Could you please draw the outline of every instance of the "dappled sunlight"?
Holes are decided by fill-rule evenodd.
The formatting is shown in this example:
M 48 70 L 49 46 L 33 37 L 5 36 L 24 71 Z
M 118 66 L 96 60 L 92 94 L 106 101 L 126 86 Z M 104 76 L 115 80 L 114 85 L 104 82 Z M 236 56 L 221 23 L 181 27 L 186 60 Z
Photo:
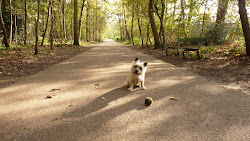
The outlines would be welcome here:
M 197 77 L 193 76 L 189 76 L 183 77 L 174 76 L 176 77 L 170 77 L 167 79 L 160 80 L 155 82 L 156 84 L 156 86 L 161 87 L 168 87 L 180 84 L 180 83 L 189 82 Z
M 79 140 L 89 140 L 93 139 L 102 140 L 111 140 L 115 138 L 117 140 L 123 140 L 122 136 L 116 135 L 126 135 L 128 139 L 135 140 L 128 135 L 136 134 L 142 137 L 146 136 L 148 140 L 155 140 L 149 136 L 155 134 L 171 134 L 173 138 L 178 140 L 185 136 L 191 139 L 195 136 L 189 134 L 198 132 L 196 125 L 205 130 L 210 128 L 211 121 L 215 122 L 214 126 L 221 130 L 229 126 L 219 127 L 224 117 L 232 118 L 231 114 L 236 110 L 243 111 L 242 115 L 237 115 L 236 118 L 242 116 L 247 109 L 245 104 L 248 100 L 240 100 L 242 93 L 234 99 L 225 99 L 225 94 L 233 93 L 214 82 L 209 82 L 205 78 L 195 75 L 183 68 L 177 67 L 154 58 L 122 47 L 106 46 L 106 50 L 102 47 L 96 47 L 84 53 L 74 57 L 36 74 L 25 78 L 17 83 L 1 90 L 0 95 L 1 96 L 0 103 L 1 126 L 5 128 L 5 133 L 21 134 L 26 131 L 30 131 L 25 136 L 25 140 L 34 140 L 32 136 L 47 140 L 56 140 L 59 136 L 47 136 L 51 133 L 57 132 L 60 133 L 60 138 L 67 140 L 72 140 L 77 138 Z M 148 90 L 142 90 L 138 89 L 132 92 L 128 91 L 126 84 L 130 66 L 136 56 L 141 60 L 148 63 L 146 75 L 145 86 Z M 154 102 L 149 106 L 144 106 L 144 99 L 149 96 L 153 98 Z M 232 110 L 228 113 L 224 112 L 224 109 L 233 108 L 232 104 L 237 108 Z M 230 105 L 223 105 L 220 101 L 226 100 Z M 159 136 L 160 141 L 165 136 Z M 53 97 L 46 99 L 48 95 Z M 181 130 L 182 135 L 178 136 Z M 226 125 L 230 122 L 224 122 Z

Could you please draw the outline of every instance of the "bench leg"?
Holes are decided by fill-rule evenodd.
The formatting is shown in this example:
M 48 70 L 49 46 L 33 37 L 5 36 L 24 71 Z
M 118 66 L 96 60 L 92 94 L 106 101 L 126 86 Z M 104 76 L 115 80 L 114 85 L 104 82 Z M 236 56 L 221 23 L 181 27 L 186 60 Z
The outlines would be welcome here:
M 176 55 L 180 55 L 178 48 L 177 47 L 177 52 L 178 54 Z
M 187 50 L 184 50 L 182 54 L 184 59 L 185 59 L 185 54 L 183 53 Z
M 167 52 L 168 47 L 166 50 L 166 56 L 168 56 L 168 50 Z
M 197 51 L 197 57 L 200 58 L 199 51 L 197 49 L 196 53 Z

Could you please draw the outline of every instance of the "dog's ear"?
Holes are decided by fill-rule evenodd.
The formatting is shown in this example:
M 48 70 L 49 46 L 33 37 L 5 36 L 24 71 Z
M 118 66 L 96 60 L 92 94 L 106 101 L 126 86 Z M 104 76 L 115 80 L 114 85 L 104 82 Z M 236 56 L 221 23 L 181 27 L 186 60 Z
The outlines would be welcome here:
M 136 56 L 135 61 L 139 60 Z
M 147 62 L 143 64 L 145 65 L 144 66 L 146 67 L 147 66 Z

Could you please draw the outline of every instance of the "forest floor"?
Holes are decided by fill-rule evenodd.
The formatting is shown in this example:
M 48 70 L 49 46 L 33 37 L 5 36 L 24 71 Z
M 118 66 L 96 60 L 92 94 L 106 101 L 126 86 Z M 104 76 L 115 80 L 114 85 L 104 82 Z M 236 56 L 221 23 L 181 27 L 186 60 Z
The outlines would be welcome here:
M 147 48 L 140 46 L 127 46 L 136 50 L 155 57 L 156 58 L 180 67 L 185 67 L 189 69 L 196 74 L 204 76 L 211 80 L 214 80 L 223 84 L 227 87 L 234 89 L 238 91 L 242 91 L 246 93 L 250 93 L 250 58 L 245 56 L 240 56 L 236 57 L 230 56 L 226 56 L 222 54 L 216 53 L 212 53 L 217 55 L 206 54 L 206 59 L 197 59 L 195 58 L 183 59 L 182 56 L 166 56 L 165 51 L 157 50 L 151 48 Z M 40 53 L 37 57 L 33 55 L 33 48 L 17 48 L 9 50 L 0 50 L 0 88 L 8 86 L 18 81 L 23 77 L 36 73 L 49 67 L 54 64 L 61 62 L 67 59 L 86 51 L 92 47 L 90 46 L 83 46 L 61 45 L 57 45 L 53 51 L 49 50 L 49 46 L 46 46 L 40 49 Z
M 224 52 L 227 47 L 225 46 L 216 47 L 222 49 L 212 52 L 212 53 L 208 51 L 203 54 L 206 58 L 197 59 L 196 57 L 189 57 L 193 54 L 186 55 L 189 56 L 185 59 L 181 56 L 176 56 L 175 52 L 170 52 L 168 56 L 166 56 L 166 53 L 160 49 L 156 50 L 151 47 L 148 48 L 140 46 L 128 46 L 131 48 L 149 55 L 153 56 L 158 59 L 180 67 L 185 67 L 193 72 L 193 73 L 204 76 L 212 81 L 216 81 L 229 88 L 231 88 L 237 91 L 241 91 L 250 94 L 250 58 L 245 55 L 233 56 L 234 55 L 228 56 L 220 52 Z
M 29 75 L 34 74 L 49 67 L 72 57 L 86 51 L 92 47 L 90 46 L 78 46 L 68 45 L 64 44 L 66 45 L 55 45 L 54 49 L 50 51 L 50 46 L 46 46 L 42 47 L 39 48 L 39 55 L 35 56 L 33 55 L 34 51 L 34 47 L 29 47 L 15 48 L 7 50 L 4 49 L 0 50 L 0 88 L 2 88 L 10 85 L 15 83 L 22 78 Z

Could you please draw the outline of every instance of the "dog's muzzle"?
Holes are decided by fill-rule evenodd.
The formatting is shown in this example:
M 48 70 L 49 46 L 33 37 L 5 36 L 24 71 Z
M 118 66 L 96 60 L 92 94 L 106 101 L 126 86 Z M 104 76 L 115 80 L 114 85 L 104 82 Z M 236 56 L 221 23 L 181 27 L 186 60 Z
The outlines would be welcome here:
M 136 69 L 135 72 L 135 74 L 140 74 L 140 70 Z

